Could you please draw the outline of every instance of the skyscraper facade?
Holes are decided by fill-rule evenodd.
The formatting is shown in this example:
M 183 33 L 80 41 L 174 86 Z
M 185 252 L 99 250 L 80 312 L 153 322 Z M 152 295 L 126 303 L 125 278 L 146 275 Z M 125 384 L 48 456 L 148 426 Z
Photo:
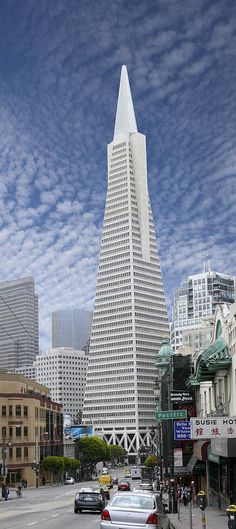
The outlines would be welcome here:
M 153 390 L 156 373 L 155 363 L 157 352 L 161 345 L 162 336 L 168 334 L 168 321 L 154 225 L 147 183 L 146 143 L 144 134 L 138 133 L 127 71 L 123 65 L 121 76 L 113 141 L 108 146 L 108 186 L 102 236 L 95 304 L 92 328 L 84 407 L 84 421 L 92 422 L 95 428 L 101 429 L 107 442 L 122 444 L 130 456 L 137 455 L 139 449 L 149 441 L 149 433 L 155 417 L 155 402 Z
M 72 348 L 78 350 L 83 350 L 87 348 L 89 343 L 91 331 L 92 319 L 93 313 L 89 310 L 77 308 L 68 308 L 52 312 L 52 348 L 65 347 Z
M 212 271 L 210 269 L 199 274 L 194 275 L 187 277 L 175 292 L 173 316 L 173 322 L 171 326 L 171 345 L 176 351 L 182 345 L 190 345 L 192 334 L 194 334 L 195 349 L 199 352 L 202 350 L 200 342 L 202 339 L 203 345 L 203 349 L 207 345 L 204 341 L 205 332 L 208 337 L 210 343 L 211 334 L 207 325 L 207 321 L 211 322 L 212 317 L 215 313 L 217 304 L 233 303 L 235 299 L 235 277 Z M 195 329 L 199 329 L 199 336 L 191 332 Z
M 63 410 L 64 414 L 70 415 L 71 419 L 77 423 L 81 421 L 83 406 L 85 385 L 88 356 L 84 351 L 78 351 L 68 348 L 57 348 L 51 349 L 46 353 L 38 355 L 35 364 L 37 382 L 50 388 L 52 399 L 63 405 Z
M 14 370 L 18 367 L 32 364 L 39 351 L 38 308 L 38 298 L 34 286 L 34 281 L 32 277 L 24 278 L 5 282 L 0 285 L 0 369 Z

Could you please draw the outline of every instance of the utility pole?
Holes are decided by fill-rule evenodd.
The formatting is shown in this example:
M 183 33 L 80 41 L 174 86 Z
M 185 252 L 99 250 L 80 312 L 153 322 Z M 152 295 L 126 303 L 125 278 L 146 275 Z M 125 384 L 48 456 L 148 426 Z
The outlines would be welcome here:
M 6 446 L 6 437 L 5 430 L 3 430 L 2 441 L 2 468 L 3 484 L 5 487 L 6 481 Z

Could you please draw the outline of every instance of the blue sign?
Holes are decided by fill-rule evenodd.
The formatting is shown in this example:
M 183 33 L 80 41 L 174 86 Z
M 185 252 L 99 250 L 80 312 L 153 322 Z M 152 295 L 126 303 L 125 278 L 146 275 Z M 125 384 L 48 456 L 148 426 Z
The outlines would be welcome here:
M 79 439 L 82 437 L 92 436 L 94 435 L 93 431 L 93 427 L 89 425 L 77 425 L 79 426 L 74 425 L 69 427 L 64 428 L 64 434 L 67 439 L 75 439 L 73 440 Z
M 177 440 L 189 440 L 191 439 L 190 422 L 191 421 L 174 421 L 174 439 Z

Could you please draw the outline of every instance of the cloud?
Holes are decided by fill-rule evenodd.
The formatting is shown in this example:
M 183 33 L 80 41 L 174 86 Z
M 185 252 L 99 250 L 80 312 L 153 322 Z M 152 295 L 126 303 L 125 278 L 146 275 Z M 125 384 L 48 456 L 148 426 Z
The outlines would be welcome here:
M 68 306 L 93 307 L 107 181 L 106 144 L 112 140 L 120 71 L 120 66 L 127 62 L 139 128 L 147 137 L 149 184 L 168 305 L 173 297 L 173 291 L 184 277 L 203 270 L 203 256 L 210 251 L 212 258 L 212 267 L 222 272 L 235 274 L 236 155 L 235 60 L 235 26 L 236 6 L 230 2 L 190 1 L 174 3 L 170 0 L 128 3 L 122 0 L 112 3 L 105 0 L 99 2 L 71 1 L 34 3 L 30 0 L 16 4 L 9 0 L 0 5 L 0 208 L 1 281 L 33 274 L 40 300 L 40 346 L 44 349 L 50 345 L 50 317 L 51 311 Z

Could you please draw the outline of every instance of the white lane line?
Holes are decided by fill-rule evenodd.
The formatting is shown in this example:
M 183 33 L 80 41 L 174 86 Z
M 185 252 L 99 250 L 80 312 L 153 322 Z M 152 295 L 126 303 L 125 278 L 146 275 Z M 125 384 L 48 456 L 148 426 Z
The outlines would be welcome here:
M 55 517 L 59 516 L 59 514 L 55 514 L 50 517 Z
M 39 523 L 39 521 L 36 521 L 34 522 L 26 524 L 29 526 L 33 525 L 37 523 Z
M 61 497 L 64 497 L 64 494 L 62 495 L 57 496 L 53 499 L 57 499 Z

